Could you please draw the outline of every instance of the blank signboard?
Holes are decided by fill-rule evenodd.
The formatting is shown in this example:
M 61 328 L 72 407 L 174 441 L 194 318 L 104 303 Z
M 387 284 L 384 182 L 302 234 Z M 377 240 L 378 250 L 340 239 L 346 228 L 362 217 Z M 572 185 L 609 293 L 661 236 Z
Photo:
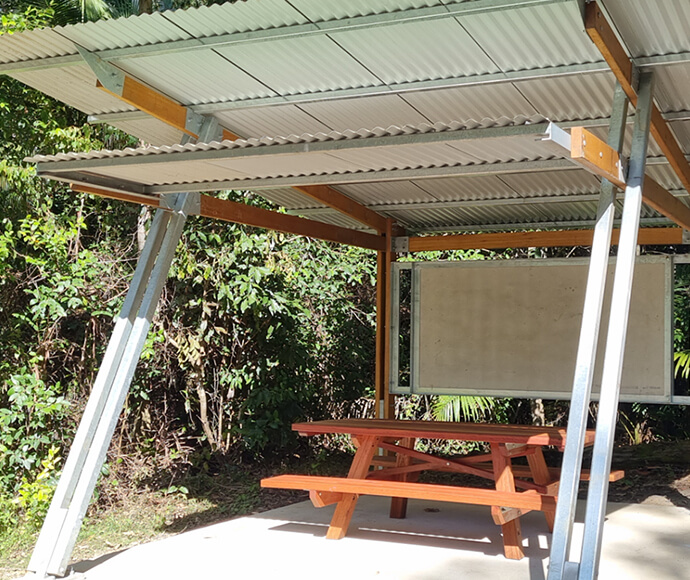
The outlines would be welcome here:
M 411 393 L 486 394 L 500 396 L 535 396 L 551 398 L 569 398 L 573 379 L 588 266 L 588 259 L 471 262 L 415 263 L 411 269 L 417 298 L 412 311 L 413 359 Z M 671 312 L 670 293 L 672 262 L 667 256 L 639 258 L 635 273 L 621 392 L 621 400 L 662 401 L 669 399 L 671 386 Z M 600 388 L 607 327 L 602 324 L 593 391 L 596 395 Z M 614 267 L 610 267 L 608 289 L 603 318 L 607 322 Z

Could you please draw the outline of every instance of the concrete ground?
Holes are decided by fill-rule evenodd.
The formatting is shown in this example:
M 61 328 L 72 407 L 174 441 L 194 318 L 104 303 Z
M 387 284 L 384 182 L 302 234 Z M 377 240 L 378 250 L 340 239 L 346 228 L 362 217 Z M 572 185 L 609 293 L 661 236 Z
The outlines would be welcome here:
M 458 579 L 545 580 L 548 561 L 550 536 L 541 513 L 529 513 L 522 518 L 523 541 L 526 557 L 519 562 L 503 558 L 500 528 L 494 525 L 487 507 L 411 500 L 406 520 L 392 520 L 387 517 L 389 499 L 363 496 L 359 501 L 348 536 L 340 541 L 325 540 L 325 533 L 334 506 L 317 509 L 307 502 L 221 523 L 76 564 L 73 573 L 76 578 L 92 580 L 127 580 L 163 578 L 167 580 L 233 578 L 244 580 L 345 580 L 434 580 Z M 600 574 L 601 579 L 690 580 L 690 511 L 681 507 L 663 505 L 609 504 Z M 574 550 L 580 542 L 582 524 L 577 524 Z

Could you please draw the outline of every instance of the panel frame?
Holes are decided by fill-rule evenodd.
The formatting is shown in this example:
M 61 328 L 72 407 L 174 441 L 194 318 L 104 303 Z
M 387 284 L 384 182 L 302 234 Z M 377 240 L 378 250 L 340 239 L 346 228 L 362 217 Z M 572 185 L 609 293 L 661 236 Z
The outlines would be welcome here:
M 476 388 L 438 389 L 428 387 L 424 388 L 419 385 L 419 349 L 420 331 L 421 271 L 425 269 L 461 267 L 467 268 L 512 267 L 587 266 L 589 258 L 536 258 L 532 259 L 506 260 L 499 263 L 495 260 L 477 261 L 397 262 L 392 264 L 391 313 L 391 338 L 390 345 L 391 369 L 389 387 L 391 393 L 397 395 L 417 394 L 422 395 L 480 396 L 522 398 L 541 398 L 551 400 L 570 400 L 571 393 L 567 391 L 558 392 L 552 391 L 485 390 Z M 621 393 L 620 402 L 635 402 L 655 404 L 690 404 L 690 397 L 674 396 L 673 349 L 673 289 L 675 264 L 690 263 L 690 255 L 663 255 L 637 256 L 636 263 L 661 263 L 665 264 L 664 283 L 664 317 L 663 324 L 665 328 L 664 358 L 670 362 L 665 366 L 663 381 L 664 393 L 660 396 L 649 396 Z M 400 292 L 399 277 L 402 270 L 411 270 L 410 335 L 410 380 L 408 385 L 400 384 L 399 377 L 400 364 L 399 347 L 400 312 Z M 597 401 L 600 393 L 592 393 L 592 400 Z M 611 257 L 610 264 L 615 264 L 615 258 Z

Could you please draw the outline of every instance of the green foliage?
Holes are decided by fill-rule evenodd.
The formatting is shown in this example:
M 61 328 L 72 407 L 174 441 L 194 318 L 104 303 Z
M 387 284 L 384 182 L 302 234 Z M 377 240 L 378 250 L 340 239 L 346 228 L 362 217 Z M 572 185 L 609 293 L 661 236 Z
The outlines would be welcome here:
M 435 398 L 432 404 L 432 414 L 435 420 L 442 421 L 461 421 L 480 422 L 491 418 L 495 403 L 495 399 L 490 397 L 476 396 L 446 396 L 442 395 Z
M 0 410 L 0 485 L 7 490 L 13 490 L 19 481 L 27 481 L 36 466 L 40 465 L 45 458 L 49 458 L 53 448 L 50 434 L 52 430 L 59 428 L 59 421 L 64 418 L 68 405 L 67 401 L 59 394 L 60 384 L 48 386 L 24 368 L 19 373 L 11 375 L 2 388 L 2 398 L 7 402 Z
M 23 520 L 28 523 L 31 528 L 38 528 L 45 517 L 57 483 L 57 467 L 61 459 L 58 455 L 58 449 L 51 446 L 46 457 L 41 462 L 41 469 L 33 480 L 29 481 L 27 477 L 23 477 L 14 503 L 20 511 Z

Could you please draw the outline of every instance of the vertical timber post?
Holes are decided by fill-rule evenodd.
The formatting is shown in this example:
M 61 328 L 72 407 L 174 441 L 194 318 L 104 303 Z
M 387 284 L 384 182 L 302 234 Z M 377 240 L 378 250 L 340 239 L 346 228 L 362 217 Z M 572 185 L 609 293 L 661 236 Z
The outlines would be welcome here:
M 172 202 L 168 208 L 157 210 L 129 289 L 104 356 L 90 396 L 27 569 L 39 578 L 49 575 L 64 575 L 84 516 L 91 498 L 137 364 L 187 217 L 191 213 L 198 213 L 199 194 L 180 193 L 170 197 Z
M 617 261 L 615 274 L 598 412 L 587 502 L 582 552 L 578 580 L 592 580 L 597 579 L 609 482 L 608 476 L 611 465 L 616 421 L 627 331 L 637 244 L 651 118 L 654 78 L 652 73 L 645 73 L 640 78 L 629 170 L 627 179 Z
M 392 251 L 392 236 L 393 220 L 388 219 L 385 235 L 386 249 L 377 253 L 376 319 L 376 418 L 392 418 L 395 414 L 395 397 L 390 391 L 390 350 L 391 346 L 390 327 L 390 319 L 391 263 L 396 259 Z
M 585 436 L 605 290 L 615 209 L 616 187 L 604 178 L 601 187 L 590 260 L 583 313 L 570 406 L 566 444 L 563 461 L 550 557 L 548 580 L 563 580 L 571 542 L 583 454 Z M 628 99 L 618 83 L 614 93 L 611 119 L 609 129 L 608 144 L 620 153 L 623 147 L 628 105 Z

